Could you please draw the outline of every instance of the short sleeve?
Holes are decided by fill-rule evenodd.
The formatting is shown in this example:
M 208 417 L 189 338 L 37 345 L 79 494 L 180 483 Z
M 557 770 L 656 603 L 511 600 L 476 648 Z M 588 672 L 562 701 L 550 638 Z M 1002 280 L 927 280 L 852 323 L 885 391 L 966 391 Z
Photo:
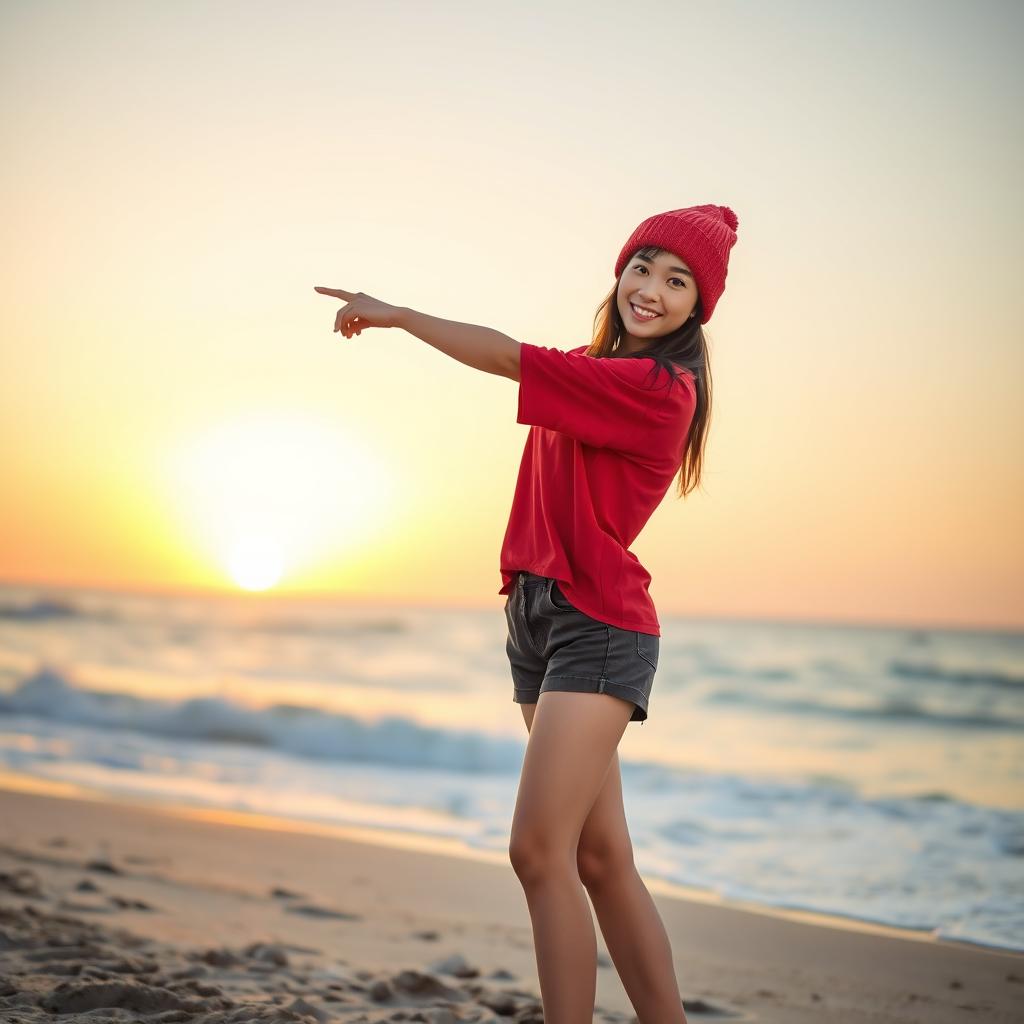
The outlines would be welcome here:
M 642 458 L 678 457 L 692 418 L 694 406 L 694 393 L 687 374 L 669 388 L 669 372 L 647 358 L 596 358 L 585 355 L 581 348 L 567 352 L 549 347 L 521 343 L 517 422 L 545 427 L 565 434 L 594 447 L 609 448 Z

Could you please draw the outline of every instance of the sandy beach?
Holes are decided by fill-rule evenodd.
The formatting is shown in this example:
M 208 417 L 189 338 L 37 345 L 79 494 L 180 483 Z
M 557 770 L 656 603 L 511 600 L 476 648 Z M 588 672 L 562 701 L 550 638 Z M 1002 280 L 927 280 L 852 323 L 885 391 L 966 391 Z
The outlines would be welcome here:
M 9 1022 L 118 1020 L 174 1022 L 372 1022 L 543 1021 L 526 899 L 510 867 L 362 836 L 310 833 L 280 821 L 170 807 L 157 809 L 94 799 L 80 793 L 33 792 L 40 784 L 11 777 L 0 792 L 0 1015 Z M 920 936 L 686 899 L 654 892 L 674 947 L 684 1006 L 690 1021 L 841 1022 L 1020 1020 L 1024 982 L 1024 957 Z M 594 1020 L 630 1022 L 636 1019 L 598 932 L 598 995 Z

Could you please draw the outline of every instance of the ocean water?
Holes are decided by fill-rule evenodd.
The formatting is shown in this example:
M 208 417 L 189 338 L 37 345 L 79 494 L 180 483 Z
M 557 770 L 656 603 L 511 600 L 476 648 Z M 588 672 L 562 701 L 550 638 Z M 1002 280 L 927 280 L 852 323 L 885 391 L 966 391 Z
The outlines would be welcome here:
M 942 939 L 1024 951 L 1024 634 L 673 618 L 663 614 L 660 661 L 647 723 L 628 725 L 619 749 L 626 812 L 638 867 L 645 876 L 724 898 L 926 931 Z M 267 814 L 319 825 L 357 827 L 397 841 L 430 836 L 472 853 L 505 858 L 527 732 L 507 674 L 503 597 L 489 610 L 366 606 L 257 597 L 182 597 L 4 585 L 0 590 L 0 768 L 50 782 L 70 782 L 116 798 Z

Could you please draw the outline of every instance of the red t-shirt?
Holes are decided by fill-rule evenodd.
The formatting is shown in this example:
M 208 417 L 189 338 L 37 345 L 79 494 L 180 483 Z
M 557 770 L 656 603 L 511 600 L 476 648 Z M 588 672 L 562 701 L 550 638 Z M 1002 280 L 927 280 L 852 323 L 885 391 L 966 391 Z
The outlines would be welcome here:
M 669 389 L 669 372 L 649 358 L 596 358 L 585 355 L 587 344 L 568 351 L 522 343 L 517 422 L 531 425 L 524 448 L 510 516 L 500 554 L 501 594 L 510 593 L 517 569 L 555 578 L 568 601 L 587 615 L 620 628 L 661 635 L 656 609 L 648 592 L 651 576 L 628 549 L 663 499 L 678 473 L 697 398 L 692 374 L 686 369 Z

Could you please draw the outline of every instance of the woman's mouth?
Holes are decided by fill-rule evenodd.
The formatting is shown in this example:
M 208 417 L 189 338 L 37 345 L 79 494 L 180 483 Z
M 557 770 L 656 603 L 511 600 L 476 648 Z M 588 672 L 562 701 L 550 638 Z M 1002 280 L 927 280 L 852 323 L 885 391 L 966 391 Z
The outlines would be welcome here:
M 642 321 L 649 321 L 657 318 L 660 314 L 648 312 L 630 302 L 629 305 L 635 319 Z

